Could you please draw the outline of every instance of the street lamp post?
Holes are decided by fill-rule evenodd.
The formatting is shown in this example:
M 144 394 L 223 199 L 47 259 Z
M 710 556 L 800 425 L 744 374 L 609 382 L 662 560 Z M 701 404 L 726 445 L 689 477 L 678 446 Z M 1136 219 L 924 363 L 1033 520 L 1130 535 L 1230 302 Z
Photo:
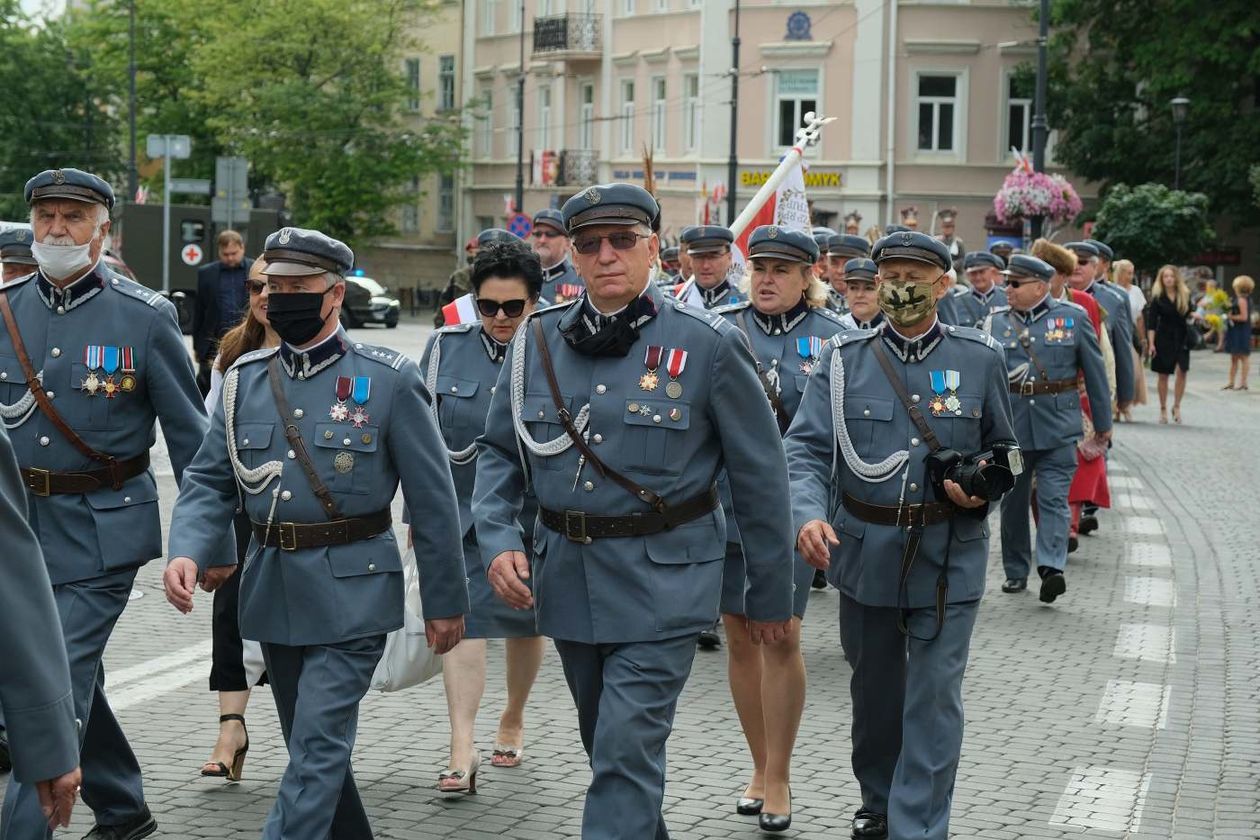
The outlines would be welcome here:
M 1187 117 L 1190 100 L 1182 95 L 1170 100 L 1175 130 L 1174 186 L 1175 190 L 1180 190 L 1182 130 Z
M 521 0 L 520 9 L 519 72 L 516 95 L 516 100 L 518 120 L 517 131 L 517 153 L 515 187 L 515 213 L 523 213 L 524 169 L 523 139 L 525 76 L 525 1 Z
M 738 125 L 739 62 L 740 40 L 739 32 L 740 14 L 740 1 L 735 0 L 734 9 L 734 35 L 731 42 L 732 48 L 730 130 L 728 168 L 727 213 L 727 224 L 733 222 L 737 214 L 737 195 L 736 184 L 738 164 L 737 147 Z
M 1050 10 L 1048 0 L 1040 0 L 1037 68 L 1035 92 L 1034 113 L 1031 124 L 1033 138 L 1033 166 L 1035 171 L 1044 173 L 1046 148 L 1049 131 L 1046 110 L 1047 86 L 1047 48 Z M 1044 217 L 1039 215 L 1031 218 L 1031 235 L 1035 239 L 1041 236 Z
M 138 187 L 136 115 L 136 66 L 135 43 L 136 11 L 136 0 L 131 0 L 129 4 L 128 53 L 128 69 L 129 99 L 128 104 L 129 138 L 128 201 L 135 201 Z

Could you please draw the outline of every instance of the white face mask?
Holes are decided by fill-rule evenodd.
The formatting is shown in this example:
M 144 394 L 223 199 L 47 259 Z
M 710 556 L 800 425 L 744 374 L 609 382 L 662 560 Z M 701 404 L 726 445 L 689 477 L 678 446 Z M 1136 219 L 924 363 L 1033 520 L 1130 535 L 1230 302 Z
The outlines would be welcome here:
M 92 241 L 81 245 L 49 245 L 38 242 L 32 242 L 31 247 L 32 255 L 45 275 L 54 280 L 63 280 L 91 265 L 90 252 Z

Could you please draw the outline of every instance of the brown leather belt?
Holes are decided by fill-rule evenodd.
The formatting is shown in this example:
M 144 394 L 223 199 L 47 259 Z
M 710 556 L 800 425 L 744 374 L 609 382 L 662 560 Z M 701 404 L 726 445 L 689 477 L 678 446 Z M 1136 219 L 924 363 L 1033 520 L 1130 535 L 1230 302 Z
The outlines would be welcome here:
M 133 458 L 116 461 L 112 466 L 83 471 L 52 471 L 33 467 L 20 469 L 26 487 L 33 496 L 45 497 L 56 494 L 82 494 L 108 487 L 120 488 L 123 482 L 142 474 L 149 468 L 150 454 L 146 452 Z
M 877 505 L 861 501 L 845 493 L 842 499 L 845 510 L 864 522 L 871 524 L 911 527 L 927 526 L 944 522 L 953 517 L 959 512 L 959 508 L 951 503 L 941 503 L 937 502 L 896 506 Z
M 271 547 L 278 547 L 285 551 L 334 545 L 343 545 L 365 540 L 386 530 L 392 525 L 392 517 L 389 508 L 361 517 L 350 517 L 315 523 L 273 522 L 269 527 L 266 523 L 252 522 L 253 533 L 259 544 Z
M 563 535 L 571 541 L 586 544 L 600 538 L 646 536 L 660 533 L 699 518 L 717 508 L 719 503 L 716 485 L 711 485 L 706 491 L 676 505 L 666 505 L 660 510 L 652 510 L 624 515 L 593 515 L 577 510 L 554 511 L 544 508 L 540 509 L 539 518 L 544 526 Z
M 1075 390 L 1078 386 L 1078 381 L 1075 377 L 1070 379 L 1043 381 L 1025 381 L 1019 384 L 1009 383 L 1010 393 L 1025 396 L 1060 393 L 1071 390 Z

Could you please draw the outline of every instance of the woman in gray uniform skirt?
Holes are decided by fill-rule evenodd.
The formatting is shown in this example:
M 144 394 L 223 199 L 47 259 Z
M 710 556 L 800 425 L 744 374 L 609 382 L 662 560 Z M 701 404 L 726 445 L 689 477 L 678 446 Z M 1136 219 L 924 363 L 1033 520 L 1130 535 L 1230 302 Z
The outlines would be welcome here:
M 805 667 L 800 648 L 800 630 L 814 571 L 797 555 L 794 565 L 795 590 L 793 632 L 782 642 L 758 646 L 751 643 L 744 610 L 745 564 L 742 545 L 727 503 L 728 543 L 720 607 L 728 641 L 728 674 L 733 698 L 753 759 L 753 776 L 736 806 L 737 814 L 758 815 L 760 829 L 771 833 L 786 830 L 791 822 L 790 762 L 805 700 Z M 816 241 L 805 233 L 772 226 L 761 226 L 749 238 L 749 301 L 714 310 L 744 333 L 755 358 L 764 389 L 784 433 L 800 403 L 809 374 L 827 339 L 845 328 L 839 317 L 826 307 L 827 287 L 811 273 L 818 253 Z
M 535 308 L 543 282 L 539 259 L 522 243 L 493 243 L 483 247 L 473 263 L 470 278 L 481 320 L 442 328 L 432 335 L 420 364 L 434 401 L 434 409 L 448 450 L 459 503 L 470 604 L 464 639 L 444 657 L 443 674 L 451 726 L 451 753 L 448 768 L 439 775 L 437 790 L 448 793 L 475 793 L 480 756 L 474 742 L 475 721 L 485 685 L 487 639 L 505 639 L 507 704 L 500 718 L 491 764 L 497 767 L 517 767 L 524 756 L 523 723 L 524 707 L 544 654 L 544 639 L 538 635 L 533 611 L 516 611 L 495 596 L 487 581 L 470 510 L 475 474 L 476 438 L 483 433 L 489 405 L 511 339 L 519 323 Z M 527 496 L 520 518 L 528 553 L 537 507 L 532 495 Z

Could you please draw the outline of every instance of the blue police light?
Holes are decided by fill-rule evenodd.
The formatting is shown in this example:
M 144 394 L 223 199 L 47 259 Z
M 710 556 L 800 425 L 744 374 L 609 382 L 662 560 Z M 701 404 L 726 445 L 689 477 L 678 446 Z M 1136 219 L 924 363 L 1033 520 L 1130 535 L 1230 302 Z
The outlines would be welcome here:
M 356 268 L 352 270 L 351 275 L 352 276 L 360 277 L 365 276 L 365 271 L 361 268 Z

